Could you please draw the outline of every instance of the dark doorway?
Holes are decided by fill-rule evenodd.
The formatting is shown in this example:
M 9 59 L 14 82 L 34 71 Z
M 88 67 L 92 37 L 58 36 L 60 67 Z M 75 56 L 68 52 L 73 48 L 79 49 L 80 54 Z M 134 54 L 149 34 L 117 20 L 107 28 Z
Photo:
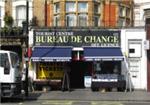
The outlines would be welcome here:
M 70 80 L 70 84 L 71 88 L 75 89 L 80 88 L 84 88 L 84 75 L 86 75 L 88 71 L 89 73 L 90 71 L 90 66 L 89 68 L 90 64 L 90 63 L 82 61 L 73 61 L 72 63 L 71 61 L 71 65 Z

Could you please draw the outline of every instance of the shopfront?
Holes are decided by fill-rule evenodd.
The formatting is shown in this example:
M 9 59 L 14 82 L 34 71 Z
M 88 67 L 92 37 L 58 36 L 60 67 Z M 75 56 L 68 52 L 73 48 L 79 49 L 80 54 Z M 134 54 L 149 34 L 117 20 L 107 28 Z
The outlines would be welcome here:
M 119 85 L 118 82 L 122 72 L 121 63 L 124 59 L 121 50 L 120 30 L 111 30 L 89 29 L 36 29 L 35 31 L 34 29 L 33 39 L 34 37 L 33 44 L 33 50 L 31 60 L 33 65 L 32 70 L 34 75 L 33 80 L 36 84 L 39 84 L 51 86 L 58 83 L 61 88 L 61 83 L 63 76 L 63 71 L 65 64 L 66 63 L 70 65 L 71 72 L 70 73 L 70 82 L 71 88 L 85 88 L 85 76 L 90 76 L 92 81 L 94 82 L 89 85 L 91 87 L 93 83 L 100 82 L 107 85 L 104 86 L 103 84 L 102 88 L 107 86 L 111 86 L 112 83 L 117 83 L 114 87 Z M 99 86 L 95 88 L 101 88 L 101 85 L 97 84 L 92 86 Z

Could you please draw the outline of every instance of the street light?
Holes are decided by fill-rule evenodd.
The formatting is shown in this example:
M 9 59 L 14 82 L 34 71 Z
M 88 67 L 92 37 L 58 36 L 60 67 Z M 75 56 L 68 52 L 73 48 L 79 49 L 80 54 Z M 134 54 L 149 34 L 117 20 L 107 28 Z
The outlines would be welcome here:
M 29 14 L 28 16 L 29 11 L 28 7 L 29 9 L 29 0 L 26 0 L 26 46 L 28 50 L 28 20 Z M 28 92 L 29 94 L 28 89 L 28 65 L 29 59 L 27 54 L 26 67 L 26 74 L 25 78 L 26 76 L 25 81 L 26 81 L 25 84 L 25 96 L 28 97 Z

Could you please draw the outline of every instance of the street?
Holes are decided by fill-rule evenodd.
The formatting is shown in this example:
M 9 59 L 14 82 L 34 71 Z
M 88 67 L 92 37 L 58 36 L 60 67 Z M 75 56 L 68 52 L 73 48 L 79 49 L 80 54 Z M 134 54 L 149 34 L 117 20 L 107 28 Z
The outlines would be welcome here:
M 36 101 L 32 101 L 16 102 L 7 102 L 9 101 L 1 103 L 1 105 L 150 105 L 150 102 L 143 102 L 139 101 L 141 102 L 135 101 L 128 101 L 130 102 L 126 101 L 91 101 L 75 100 L 34 100 Z
M 86 89 L 76 89 L 70 92 L 66 91 L 63 92 L 58 90 L 54 91 L 49 91 L 45 92 L 41 91 L 30 92 L 28 97 L 26 97 L 23 95 L 17 98 L 11 99 L 2 99 L 2 101 L 1 105 L 150 105 L 150 93 L 145 91 L 141 91 L 125 92 L 103 92 L 99 91 L 95 92 L 91 91 L 92 90 L 88 88 Z

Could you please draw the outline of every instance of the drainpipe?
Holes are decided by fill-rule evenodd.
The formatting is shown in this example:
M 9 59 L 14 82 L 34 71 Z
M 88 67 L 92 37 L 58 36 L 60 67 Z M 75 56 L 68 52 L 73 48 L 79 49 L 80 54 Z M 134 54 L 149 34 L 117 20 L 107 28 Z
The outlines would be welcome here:
M 45 0 L 45 25 L 47 28 L 47 0 Z

